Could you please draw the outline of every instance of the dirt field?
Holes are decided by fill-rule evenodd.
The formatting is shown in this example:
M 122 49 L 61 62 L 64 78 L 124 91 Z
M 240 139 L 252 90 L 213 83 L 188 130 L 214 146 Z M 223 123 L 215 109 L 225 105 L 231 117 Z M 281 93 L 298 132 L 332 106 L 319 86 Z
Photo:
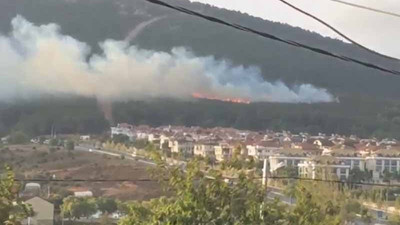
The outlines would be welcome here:
M 8 149 L 4 149 L 0 150 L 0 165 L 8 164 L 12 166 L 18 178 L 50 179 L 53 175 L 57 179 L 145 179 L 149 178 L 148 165 L 138 162 L 126 159 L 123 160 L 117 157 L 101 155 L 101 154 L 85 152 L 75 150 L 70 153 L 62 148 L 50 150 L 48 146 L 40 145 L 22 145 L 18 146 L 8 146 Z M 95 196 L 106 196 L 115 197 L 124 200 L 144 200 L 157 197 L 163 194 L 160 186 L 157 182 L 146 182 L 125 182 L 121 183 L 113 182 L 60 182 L 42 183 L 42 187 L 49 185 L 52 192 L 69 191 L 84 191 L 89 190 L 93 192 Z

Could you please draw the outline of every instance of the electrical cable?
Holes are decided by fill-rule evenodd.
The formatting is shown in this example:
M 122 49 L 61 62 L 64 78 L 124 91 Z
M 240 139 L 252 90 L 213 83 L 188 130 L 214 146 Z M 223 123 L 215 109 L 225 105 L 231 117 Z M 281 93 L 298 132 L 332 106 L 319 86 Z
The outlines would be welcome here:
M 369 52 L 385 58 L 393 60 L 400 61 L 400 59 L 390 56 L 380 53 L 365 46 L 355 41 L 329 24 L 323 20 L 307 12 L 288 2 L 284 0 L 277 0 L 297 11 L 317 21 L 327 27 L 346 40 L 360 48 Z

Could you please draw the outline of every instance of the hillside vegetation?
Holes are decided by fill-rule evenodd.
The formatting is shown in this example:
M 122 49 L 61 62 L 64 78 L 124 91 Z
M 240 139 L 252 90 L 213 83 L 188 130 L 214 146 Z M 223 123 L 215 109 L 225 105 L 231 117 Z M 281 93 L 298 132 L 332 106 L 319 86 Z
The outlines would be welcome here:
M 37 24 L 56 23 L 60 25 L 62 32 L 89 44 L 95 51 L 99 51 L 98 43 L 108 38 L 122 40 L 139 24 L 157 17 L 163 17 L 145 28 L 131 43 L 146 49 L 168 51 L 177 46 L 185 46 L 199 56 L 211 55 L 219 59 L 231 60 L 233 64 L 254 65 L 261 67 L 263 78 L 270 81 L 282 80 L 289 85 L 308 83 L 327 89 L 340 99 L 340 103 L 318 104 L 293 104 L 259 103 L 248 105 L 235 105 L 210 101 L 183 102 L 173 101 L 132 102 L 114 103 L 114 122 L 129 122 L 137 124 L 147 123 L 152 125 L 169 124 L 212 126 L 231 126 L 248 129 L 286 129 L 295 131 L 353 133 L 365 136 L 375 135 L 400 137 L 400 90 L 400 79 L 383 73 L 309 52 L 191 17 L 138 0 L 99 0 L 69 1 L 37 0 L 33 2 L 28 0 L 1 0 L 0 5 L 0 33 L 10 33 L 10 20 L 18 14 Z M 12 130 L 23 130 L 33 135 L 49 132 L 52 122 L 57 121 L 60 132 L 102 132 L 108 125 L 98 108 L 95 100 L 82 99 L 78 101 L 65 99 L 59 100 L 52 99 L 0 105 L 0 134 L 4 134 Z M 198 3 L 193 3 L 183 0 L 170 0 L 171 3 L 185 6 L 198 11 L 280 36 L 395 69 L 400 69 L 400 64 L 370 54 L 351 45 L 283 24 L 267 21 L 244 14 L 221 9 Z

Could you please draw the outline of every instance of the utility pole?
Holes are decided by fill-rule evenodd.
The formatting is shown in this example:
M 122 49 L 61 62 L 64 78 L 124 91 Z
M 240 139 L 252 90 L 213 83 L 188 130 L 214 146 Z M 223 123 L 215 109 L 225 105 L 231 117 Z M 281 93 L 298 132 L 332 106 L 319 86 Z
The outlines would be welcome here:
M 265 190 L 267 189 L 267 185 L 266 187 L 267 183 L 267 160 L 265 157 L 263 164 L 263 173 L 262 180 L 262 184 Z
M 264 218 L 263 211 L 264 203 L 268 197 L 267 188 L 267 158 L 264 158 L 263 165 L 263 169 L 262 184 L 263 190 L 265 194 L 262 204 L 260 206 L 260 217 L 262 221 Z

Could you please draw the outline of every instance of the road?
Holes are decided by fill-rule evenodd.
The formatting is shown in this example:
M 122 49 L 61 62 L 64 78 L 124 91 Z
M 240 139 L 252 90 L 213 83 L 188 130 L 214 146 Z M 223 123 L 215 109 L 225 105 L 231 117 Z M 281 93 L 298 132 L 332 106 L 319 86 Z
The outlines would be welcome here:
M 134 157 L 131 155 L 127 153 L 122 152 L 118 152 L 109 150 L 102 150 L 94 149 L 93 147 L 78 145 L 79 146 L 75 146 L 75 150 L 88 152 L 92 153 L 99 154 L 107 155 L 115 157 L 121 157 L 122 154 L 125 158 L 126 159 L 135 161 L 143 163 L 149 165 L 154 166 L 157 164 L 151 161 L 138 157 Z

